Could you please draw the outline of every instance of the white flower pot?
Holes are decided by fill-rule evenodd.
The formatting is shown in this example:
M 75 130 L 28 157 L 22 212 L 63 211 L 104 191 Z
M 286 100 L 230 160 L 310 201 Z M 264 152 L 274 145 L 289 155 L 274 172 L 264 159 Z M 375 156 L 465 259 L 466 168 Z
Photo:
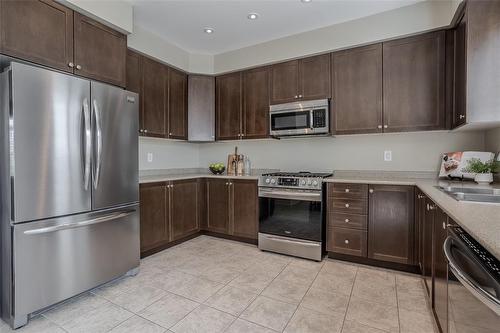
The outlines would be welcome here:
M 491 173 L 486 173 L 484 174 L 476 174 L 475 178 L 473 179 L 479 184 L 489 184 L 493 182 L 493 174 Z

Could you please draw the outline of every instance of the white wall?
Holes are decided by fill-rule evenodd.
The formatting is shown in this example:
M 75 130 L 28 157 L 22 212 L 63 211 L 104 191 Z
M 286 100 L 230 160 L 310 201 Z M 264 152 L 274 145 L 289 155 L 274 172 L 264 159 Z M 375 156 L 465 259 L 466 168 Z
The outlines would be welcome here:
M 360 45 L 434 29 L 449 25 L 460 1 L 453 0 L 451 1 L 427 1 L 366 17 L 290 36 L 248 47 L 215 55 L 214 62 L 214 73 L 221 73 L 294 58 Z
M 309 170 L 314 171 L 349 170 L 378 170 L 401 171 L 437 171 L 439 166 L 441 154 L 448 151 L 467 150 L 484 150 L 484 134 L 480 132 L 462 132 L 458 133 L 442 132 L 421 132 L 412 133 L 345 136 L 337 137 L 307 138 L 280 140 L 263 140 L 204 144 L 200 144 L 200 167 L 204 167 L 213 162 L 226 162 L 228 153 L 232 152 L 236 145 L 241 153 L 249 156 L 253 168 L 274 168 L 291 171 Z M 392 162 L 384 162 L 383 157 L 384 150 L 392 150 Z
M 119 0 L 108 1 L 98 0 L 57 0 L 62 4 L 79 12 L 99 21 L 104 24 L 108 25 L 126 34 L 129 34 L 133 32 L 133 6 L 129 1 Z
M 496 129 L 489 130 L 485 132 L 485 145 L 486 151 L 499 152 L 500 152 L 500 128 L 496 128 Z
M 200 166 L 199 157 L 199 144 L 190 143 L 179 141 L 151 138 L 145 138 L 141 137 L 139 140 L 139 170 L 159 169 L 182 168 L 194 168 Z M 148 163 L 147 159 L 147 153 L 153 153 L 153 161 Z

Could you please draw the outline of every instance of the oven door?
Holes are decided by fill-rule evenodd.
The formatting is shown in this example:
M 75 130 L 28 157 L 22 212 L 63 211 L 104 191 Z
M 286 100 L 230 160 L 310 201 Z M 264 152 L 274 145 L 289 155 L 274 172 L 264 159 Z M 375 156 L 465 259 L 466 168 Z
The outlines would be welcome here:
M 271 112 L 270 117 L 270 134 L 274 136 L 285 135 L 291 135 L 306 134 L 310 132 L 312 128 L 312 119 L 310 110 L 290 110 L 288 111 L 277 111 Z
M 279 189 L 273 189 L 259 188 L 259 233 L 313 241 L 321 242 L 322 238 L 322 204 L 321 200 L 322 196 L 321 191 L 306 191 Z
M 500 332 L 500 281 L 491 274 L 474 254 L 470 248 L 451 231 L 444 245 L 444 251 L 448 261 L 448 290 L 449 332 Z

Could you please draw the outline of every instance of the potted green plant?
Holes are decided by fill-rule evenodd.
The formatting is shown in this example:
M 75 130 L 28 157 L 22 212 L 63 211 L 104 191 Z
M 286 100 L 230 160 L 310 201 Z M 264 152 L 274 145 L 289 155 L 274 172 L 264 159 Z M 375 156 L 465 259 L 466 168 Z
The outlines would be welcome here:
M 493 159 L 488 161 L 484 162 L 477 158 L 473 158 L 468 161 L 468 164 L 464 171 L 470 173 L 474 173 L 476 174 L 474 179 L 477 183 L 482 184 L 488 184 L 493 182 L 493 173 L 497 171 L 499 167 L 500 162 Z

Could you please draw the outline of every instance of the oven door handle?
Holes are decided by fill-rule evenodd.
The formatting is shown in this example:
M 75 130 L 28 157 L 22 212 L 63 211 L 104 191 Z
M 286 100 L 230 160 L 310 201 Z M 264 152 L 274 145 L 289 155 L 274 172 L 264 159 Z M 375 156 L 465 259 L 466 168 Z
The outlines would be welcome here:
M 303 192 L 299 193 L 295 192 L 294 193 L 285 191 L 273 191 L 259 190 L 259 197 L 267 198 L 286 199 L 302 201 L 308 201 L 321 202 L 321 192 L 315 193 L 307 192 Z
M 479 300 L 500 316 L 500 300 L 490 293 L 483 288 L 482 288 L 480 284 L 470 277 L 467 273 L 462 270 L 456 261 L 455 261 L 451 252 L 451 248 L 453 239 L 451 236 L 448 236 L 444 243 L 443 248 L 445 256 L 448 261 L 449 267 L 451 271 L 463 286 L 473 294 Z
M 302 245 L 300 246 L 316 247 L 320 247 L 320 244 L 316 243 L 308 242 L 307 241 L 293 240 L 281 238 L 280 237 L 266 236 L 267 239 L 271 239 L 271 240 L 285 243 L 298 244 Z

